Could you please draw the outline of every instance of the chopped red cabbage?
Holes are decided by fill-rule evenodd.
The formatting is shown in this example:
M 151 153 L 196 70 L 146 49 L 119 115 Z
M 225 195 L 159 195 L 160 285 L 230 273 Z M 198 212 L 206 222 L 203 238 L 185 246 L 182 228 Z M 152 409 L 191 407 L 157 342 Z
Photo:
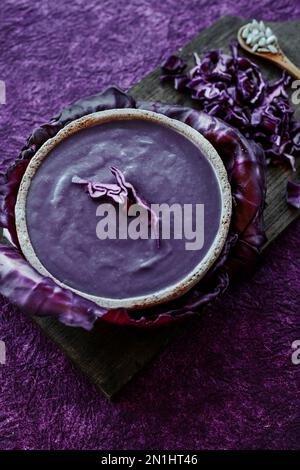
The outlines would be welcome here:
M 191 97 L 197 101 L 201 109 L 209 114 L 220 118 L 240 130 L 247 139 L 252 139 L 261 144 L 265 152 L 267 162 L 276 165 L 282 164 L 294 168 L 294 158 L 300 155 L 300 125 L 293 116 L 294 111 L 289 103 L 287 88 L 292 78 L 283 72 L 282 78 L 274 82 L 269 82 L 264 79 L 258 66 L 250 60 L 238 55 L 237 45 L 233 44 L 231 56 L 219 50 L 205 52 L 202 59 L 195 53 L 195 66 L 187 73 L 179 78 L 174 77 L 174 72 L 163 67 L 163 81 L 169 81 L 174 84 L 175 89 L 186 90 L 191 93 Z M 172 56 L 171 63 L 176 63 L 176 57 Z
M 121 205 L 128 204 L 136 204 L 148 212 L 150 220 L 150 224 L 153 228 L 156 239 L 159 247 L 158 226 L 158 222 L 159 220 L 157 214 L 153 211 L 151 207 L 137 192 L 133 185 L 126 180 L 124 175 L 117 167 L 110 167 L 111 172 L 115 177 L 118 183 L 112 184 L 102 183 L 87 181 L 75 175 L 72 179 L 72 183 L 79 184 L 86 186 L 89 194 L 93 198 L 99 198 L 105 196 L 110 198 L 117 203 Z
M 162 65 L 162 69 L 168 74 L 178 74 L 182 72 L 186 66 L 186 62 L 181 58 L 178 57 L 174 55 L 170 55 L 167 59 Z
M 300 209 L 300 184 L 290 181 L 288 181 L 287 186 L 287 191 L 286 195 L 288 204 L 298 209 Z
M 160 78 L 161 82 L 174 81 L 174 86 L 176 90 L 180 90 L 184 88 L 187 84 L 189 80 L 187 75 L 182 72 L 186 66 L 186 62 L 182 59 L 174 55 L 172 55 L 162 64 L 162 68 L 164 73 Z
M 106 196 L 119 204 L 126 204 L 128 194 L 126 188 L 125 189 L 117 184 L 110 184 L 94 182 L 89 181 L 81 178 L 75 175 L 72 179 L 72 183 L 86 186 L 88 192 L 91 198 L 95 199 Z

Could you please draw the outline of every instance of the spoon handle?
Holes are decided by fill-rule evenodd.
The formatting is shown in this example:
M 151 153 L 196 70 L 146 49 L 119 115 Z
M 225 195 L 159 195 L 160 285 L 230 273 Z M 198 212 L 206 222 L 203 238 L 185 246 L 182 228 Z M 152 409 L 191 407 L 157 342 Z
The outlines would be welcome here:
M 283 54 L 281 54 L 276 61 L 278 65 L 282 67 L 284 69 L 291 75 L 295 78 L 298 79 L 300 79 L 300 69 L 293 63 Z

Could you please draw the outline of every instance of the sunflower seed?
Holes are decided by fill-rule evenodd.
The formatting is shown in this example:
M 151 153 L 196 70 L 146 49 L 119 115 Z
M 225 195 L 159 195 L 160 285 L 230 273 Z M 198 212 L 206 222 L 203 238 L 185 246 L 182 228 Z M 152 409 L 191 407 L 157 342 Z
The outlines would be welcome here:
M 266 44 L 270 45 L 268 44 L 276 43 L 277 39 L 275 35 L 271 35 L 271 36 L 267 38 L 266 43 Z
M 259 41 L 261 37 L 261 35 L 257 35 L 254 37 L 253 38 L 251 42 L 251 45 L 254 45 L 259 42 Z
M 258 44 L 260 47 L 264 47 L 266 44 L 266 40 L 263 36 L 259 41 Z
M 260 52 L 270 52 L 275 53 L 279 50 L 277 37 L 273 33 L 270 27 L 265 25 L 263 21 L 259 21 L 253 19 L 251 23 L 246 24 L 243 29 L 241 35 L 247 45 L 251 47 L 253 52 L 257 51 Z
M 268 45 L 268 48 L 270 52 L 276 54 L 278 51 L 278 49 L 273 45 Z
M 265 33 L 266 37 L 269 37 L 273 35 L 273 33 L 270 27 L 267 27 Z
M 246 39 L 249 33 L 249 29 L 250 28 L 246 27 L 244 28 L 243 28 L 242 32 L 242 36 L 245 40 Z

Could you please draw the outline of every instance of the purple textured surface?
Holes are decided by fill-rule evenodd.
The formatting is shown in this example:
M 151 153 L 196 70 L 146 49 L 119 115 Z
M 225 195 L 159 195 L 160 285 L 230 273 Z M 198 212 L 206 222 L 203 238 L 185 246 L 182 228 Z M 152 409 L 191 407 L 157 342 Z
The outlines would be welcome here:
M 300 277 L 299 222 L 297 222 L 271 247 L 263 265 L 250 284 L 243 284 L 233 289 L 200 320 L 193 320 L 170 346 L 122 391 L 117 402 L 111 404 L 71 365 L 69 360 L 22 314 L 2 300 L 0 318 L 0 340 L 5 341 L 7 350 L 7 364 L 0 366 L 0 449 L 145 449 L 183 449 L 300 448 L 300 367 L 291 363 L 291 343 L 300 337 Z M 300 17 L 299 0 L 262 0 L 258 3 L 228 0 L 204 0 L 126 1 L 122 0 L 57 2 L 4 0 L 1 5 L 0 30 L 1 55 L 0 60 L 0 80 L 5 80 L 7 88 L 7 104 L 0 106 L 0 136 L 3 150 L 0 158 L 9 162 L 16 156 L 33 127 L 45 121 L 63 106 L 83 96 L 95 93 L 112 82 L 127 88 L 160 63 L 169 53 L 185 43 L 200 30 L 223 14 L 239 14 L 271 20 L 286 20 Z

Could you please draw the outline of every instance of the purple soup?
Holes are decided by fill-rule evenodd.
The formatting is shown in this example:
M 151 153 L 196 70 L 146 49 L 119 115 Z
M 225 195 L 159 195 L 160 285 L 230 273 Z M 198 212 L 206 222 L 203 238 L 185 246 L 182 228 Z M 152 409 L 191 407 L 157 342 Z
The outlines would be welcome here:
M 32 244 L 37 256 L 48 271 L 63 283 L 90 295 L 118 299 L 151 294 L 180 281 L 202 260 L 212 244 L 219 229 L 221 209 L 221 194 L 215 173 L 211 164 L 194 144 L 177 132 L 157 123 L 138 119 L 111 121 L 81 130 L 66 139 L 53 149 L 37 170 L 29 190 L 26 205 L 27 226 Z M 72 176 L 77 175 L 92 182 L 115 183 L 114 178 L 109 169 L 112 165 L 119 168 L 141 196 L 150 204 L 204 204 L 204 244 L 201 250 L 186 250 L 186 239 L 160 240 L 159 248 L 155 240 L 107 239 L 102 241 L 97 237 L 96 228 L 99 218 L 96 214 L 97 207 L 106 200 L 92 199 L 82 187 L 72 183 Z

